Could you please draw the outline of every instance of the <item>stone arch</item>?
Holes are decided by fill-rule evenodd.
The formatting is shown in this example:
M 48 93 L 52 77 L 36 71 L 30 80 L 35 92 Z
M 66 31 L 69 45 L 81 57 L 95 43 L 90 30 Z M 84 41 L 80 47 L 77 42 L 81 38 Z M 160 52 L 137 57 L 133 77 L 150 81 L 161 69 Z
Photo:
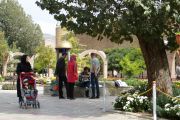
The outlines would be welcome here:
M 95 49 L 90 49 L 88 50 L 87 50 L 79 54 L 79 57 L 82 58 L 87 55 L 93 53 L 95 53 L 101 57 L 103 61 L 103 74 L 104 78 L 107 78 L 108 65 L 108 61 L 106 55 L 103 51 L 93 50 Z
M 177 54 L 180 57 L 180 51 L 179 50 L 177 50 L 173 52 L 167 52 L 167 57 L 168 57 L 169 67 L 171 73 L 171 77 L 172 79 L 176 79 L 177 76 L 177 73 L 176 73 L 176 57 L 177 57 Z M 180 60 L 180 59 L 179 60 Z M 180 62 L 180 61 L 179 61 Z

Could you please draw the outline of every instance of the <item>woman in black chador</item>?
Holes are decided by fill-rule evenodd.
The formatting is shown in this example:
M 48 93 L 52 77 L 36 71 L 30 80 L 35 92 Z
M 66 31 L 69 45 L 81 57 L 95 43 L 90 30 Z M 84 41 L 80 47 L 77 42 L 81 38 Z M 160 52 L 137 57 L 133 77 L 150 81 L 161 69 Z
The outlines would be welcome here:
M 22 62 L 18 63 L 17 67 L 16 72 L 18 76 L 17 81 L 17 97 L 19 97 L 19 101 L 23 100 L 22 99 L 20 87 L 20 81 L 19 76 L 21 72 L 32 72 L 32 69 L 30 64 L 28 60 L 29 60 L 29 56 L 28 55 L 24 55 L 21 57 L 21 61 Z

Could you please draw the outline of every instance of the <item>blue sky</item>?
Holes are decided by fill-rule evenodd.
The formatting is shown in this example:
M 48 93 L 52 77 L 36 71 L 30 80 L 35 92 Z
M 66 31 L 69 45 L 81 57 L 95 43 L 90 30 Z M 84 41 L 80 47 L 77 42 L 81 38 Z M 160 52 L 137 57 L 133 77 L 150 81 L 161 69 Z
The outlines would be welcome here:
M 54 17 L 47 12 L 49 11 L 44 11 L 43 9 L 43 11 L 34 3 L 38 0 L 17 0 L 22 7 L 23 7 L 25 12 L 27 13 L 25 14 L 31 15 L 32 19 L 33 19 L 34 23 L 36 23 L 40 25 L 43 32 L 43 33 L 47 33 L 53 35 L 55 35 L 55 29 L 57 21 L 53 18 Z

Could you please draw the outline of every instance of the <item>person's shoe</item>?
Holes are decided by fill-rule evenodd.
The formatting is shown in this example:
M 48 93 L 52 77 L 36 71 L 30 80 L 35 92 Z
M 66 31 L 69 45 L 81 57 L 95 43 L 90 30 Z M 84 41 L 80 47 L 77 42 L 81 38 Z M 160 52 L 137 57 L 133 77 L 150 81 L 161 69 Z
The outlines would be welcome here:
M 75 100 L 75 98 L 70 98 L 70 100 Z
M 60 95 L 59 99 L 65 99 L 65 97 L 61 96 Z
M 85 94 L 85 95 L 88 99 L 89 95 L 89 91 L 86 91 Z
M 93 96 L 88 99 L 95 99 L 95 97 Z
M 97 96 L 94 98 L 98 98 L 97 99 L 101 97 Z

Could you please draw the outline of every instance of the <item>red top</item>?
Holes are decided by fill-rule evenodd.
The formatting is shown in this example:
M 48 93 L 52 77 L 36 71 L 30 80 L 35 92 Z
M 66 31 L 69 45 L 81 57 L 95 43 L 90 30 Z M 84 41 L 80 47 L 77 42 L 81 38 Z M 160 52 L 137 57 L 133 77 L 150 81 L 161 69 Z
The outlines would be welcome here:
M 76 80 L 77 82 L 78 78 L 77 65 L 75 61 L 69 61 L 68 63 L 67 76 L 68 82 L 73 83 L 75 83 Z

